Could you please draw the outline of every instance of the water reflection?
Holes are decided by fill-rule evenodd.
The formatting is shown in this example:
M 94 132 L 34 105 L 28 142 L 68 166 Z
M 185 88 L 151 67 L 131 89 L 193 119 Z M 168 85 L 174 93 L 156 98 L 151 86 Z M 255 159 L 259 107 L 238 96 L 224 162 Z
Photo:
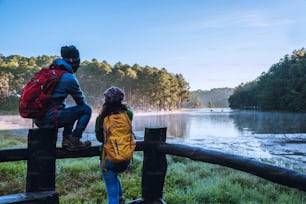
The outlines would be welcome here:
M 146 128 L 144 127 L 157 126 L 166 126 L 167 128 L 167 137 L 169 138 L 173 137 L 180 138 L 186 137 L 187 133 L 186 131 L 187 127 L 188 116 L 184 113 L 167 113 L 165 114 L 136 114 L 133 123 L 133 129 L 137 132 L 142 131 Z
M 306 114 L 282 113 L 261 112 L 251 111 L 233 111 L 229 109 L 200 109 L 196 110 L 187 110 L 177 113 L 136 113 L 133 122 L 133 128 L 139 140 L 143 137 L 145 127 L 154 126 L 167 126 L 167 141 L 172 142 L 192 145 L 234 154 L 256 158 L 272 159 L 282 165 L 296 166 L 306 170 Z M 26 136 L 29 128 L 31 128 L 31 120 L 27 119 L 23 119 L 18 116 L 0 116 L 0 121 L 4 128 L 0 129 L 0 134 L 21 135 Z M 84 139 L 90 139 L 95 145 L 97 142 L 94 135 L 94 127 L 96 114 L 93 114 L 90 122 L 85 131 Z
M 213 111 L 209 110 L 201 110 L 186 110 L 182 112 L 177 113 L 173 113 L 145 114 L 136 114 L 134 122 L 134 130 L 139 131 L 144 130 L 145 127 L 158 125 L 167 127 L 167 137 L 184 138 L 196 139 L 197 138 L 203 138 L 203 136 L 207 136 L 222 135 L 229 137 L 235 136 L 239 135 L 239 131 L 234 127 L 233 119 L 228 116 L 230 112 L 220 111 L 216 109 Z
M 259 112 L 253 111 L 233 111 L 229 109 L 202 109 L 198 110 L 186 110 L 181 113 L 165 114 L 153 115 L 149 114 L 145 115 L 136 115 L 135 120 L 134 129 L 141 132 L 146 126 L 155 125 L 167 126 L 167 141 L 171 142 L 187 144 L 198 146 L 209 149 L 213 149 L 225 152 L 256 158 L 270 159 L 276 161 L 278 164 L 289 167 L 296 167 L 306 169 L 306 125 L 306 114 L 282 113 Z
M 270 134 L 270 133 L 274 134 L 301 133 L 306 133 L 306 114 L 300 113 L 277 113 L 267 112 L 245 111 L 233 111 L 230 117 L 234 120 L 235 125 L 238 130 L 242 132 L 245 130 L 251 131 L 252 133 L 263 134 Z

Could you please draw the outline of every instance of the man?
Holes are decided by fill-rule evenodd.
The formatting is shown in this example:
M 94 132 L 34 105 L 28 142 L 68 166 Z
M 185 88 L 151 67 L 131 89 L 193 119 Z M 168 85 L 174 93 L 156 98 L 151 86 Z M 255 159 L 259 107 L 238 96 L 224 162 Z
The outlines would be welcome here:
M 91 142 L 89 141 L 82 142 L 81 140 L 82 134 L 87 126 L 90 119 L 92 110 L 88 104 L 82 90 L 81 89 L 78 81 L 74 74 L 79 67 L 80 63 L 79 50 L 74 46 L 63 46 L 61 49 L 61 57 L 53 61 L 54 66 L 67 71 L 67 72 L 63 74 L 55 88 L 53 93 L 51 97 L 51 103 L 57 105 L 52 108 L 41 118 L 34 120 L 35 124 L 40 128 L 64 128 L 63 133 L 62 147 L 67 149 L 69 151 L 74 151 L 87 149 L 91 146 Z M 65 102 L 68 95 L 71 95 L 77 105 L 68 107 Z M 75 128 L 73 130 L 74 124 Z

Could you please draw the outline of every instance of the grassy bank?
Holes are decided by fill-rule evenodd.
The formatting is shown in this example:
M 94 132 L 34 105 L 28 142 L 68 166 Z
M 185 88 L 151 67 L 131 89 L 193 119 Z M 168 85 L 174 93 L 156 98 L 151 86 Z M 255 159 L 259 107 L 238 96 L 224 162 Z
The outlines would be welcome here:
M 304 192 L 282 186 L 265 180 L 252 175 L 220 166 L 193 161 L 183 158 L 171 156 L 167 156 L 168 166 L 164 189 L 164 200 L 169 204 L 178 204 L 222 203 L 231 204 L 244 203 L 254 204 L 260 203 L 264 204 L 269 203 L 276 203 L 301 204 L 306 203 L 306 193 Z M 65 159 L 57 160 L 56 165 L 56 189 L 60 196 L 60 203 L 106 203 L 106 192 L 105 187 L 100 177 L 99 162 L 98 156 L 93 158 L 71 159 Z M 0 195 L 19 193 L 25 191 L 26 170 L 26 161 L 19 161 L 13 162 L 0 163 Z M 132 200 L 141 197 L 141 176 L 142 156 L 142 152 L 136 152 L 133 163 L 127 172 L 121 175 L 121 179 L 127 200 Z M 25 146 L 26 138 L 6 137 L 0 137 L 0 148 Z

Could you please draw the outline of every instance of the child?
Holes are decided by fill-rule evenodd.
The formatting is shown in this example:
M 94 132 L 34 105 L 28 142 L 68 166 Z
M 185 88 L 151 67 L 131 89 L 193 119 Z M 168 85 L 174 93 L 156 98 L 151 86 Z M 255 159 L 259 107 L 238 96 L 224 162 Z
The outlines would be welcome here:
M 103 130 L 103 123 L 105 118 L 113 114 L 118 114 L 124 112 L 126 113 L 130 124 L 133 118 L 133 114 L 132 110 L 122 103 L 124 96 L 123 90 L 117 87 L 112 86 L 104 92 L 105 102 L 103 105 L 101 113 L 97 116 L 95 129 L 96 135 L 98 141 L 102 142 L 102 152 L 104 157 L 103 147 L 107 141 L 105 141 L 105 130 Z M 115 163 L 111 162 L 107 159 L 103 162 L 104 158 L 100 158 L 100 168 L 102 173 L 102 177 L 106 187 L 108 198 L 108 204 L 125 204 L 121 182 L 118 174 L 126 170 L 129 164 L 129 161 L 119 162 L 121 163 Z

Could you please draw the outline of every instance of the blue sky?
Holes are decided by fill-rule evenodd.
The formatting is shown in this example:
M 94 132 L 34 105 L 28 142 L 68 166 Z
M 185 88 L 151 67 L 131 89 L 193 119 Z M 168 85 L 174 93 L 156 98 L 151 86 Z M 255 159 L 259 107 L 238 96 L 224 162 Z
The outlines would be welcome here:
M 228 87 L 232 88 L 255 79 L 263 72 L 267 72 L 272 64 L 277 63 L 284 55 L 289 54 L 294 50 L 306 47 L 306 0 L 257 0 L 253 1 L 237 0 L 107 0 L 0 0 L 0 17 L 1 21 L 0 44 L 0 53 L 6 56 L 16 54 L 28 57 L 43 55 L 59 55 L 61 45 L 76 45 L 80 51 L 82 60 L 90 60 L 94 58 L 100 61 L 105 60 L 112 65 L 120 61 L 124 64 L 156 67 L 163 68 L 172 73 L 181 73 L 189 83 L 192 90 Z

